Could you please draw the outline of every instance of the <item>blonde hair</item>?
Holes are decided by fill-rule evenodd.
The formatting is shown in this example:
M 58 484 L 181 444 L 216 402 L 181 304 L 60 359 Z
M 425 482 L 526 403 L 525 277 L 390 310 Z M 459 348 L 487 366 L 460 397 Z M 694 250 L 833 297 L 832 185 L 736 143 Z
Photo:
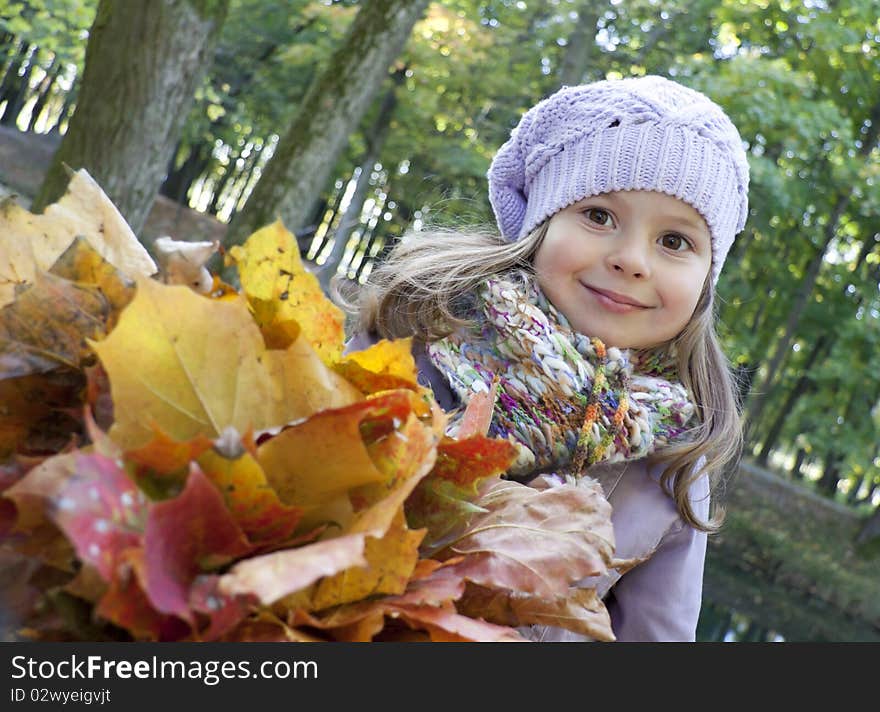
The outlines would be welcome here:
M 429 344 L 473 323 L 469 316 L 476 288 L 485 278 L 519 269 L 535 274 L 531 263 L 545 236 L 549 220 L 517 242 L 507 242 L 492 228 L 477 226 L 466 229 L 433 228 L 405 235 L 357 292 L 354 300 L 336 289 L 337 300 L 354 316 L 354 332 L 375 333 L 386 339 L 409 337 Z M 702 531 L 717 532 L 723 520 L 724 512 L 716 497 L 712 497 L 712 515 L 706 523 L 697 518 L 690 503 L 689 486 L 702 475 L 709 474 L 712 491 L 718 493 L 726 466 L 738 459 L 742 444 L 742 434 L 733 375 L 715 334 L 714 292 L 708 275 L 694 313 L 683 331 L 663 347 L 673 347 L 678 355 L 679 376 L 695 402 L 700 419 L 692 440 L 669 447 L 648 457 L 651 464 L 662 464 L 661 485 L 672 498 L 683 521 Z

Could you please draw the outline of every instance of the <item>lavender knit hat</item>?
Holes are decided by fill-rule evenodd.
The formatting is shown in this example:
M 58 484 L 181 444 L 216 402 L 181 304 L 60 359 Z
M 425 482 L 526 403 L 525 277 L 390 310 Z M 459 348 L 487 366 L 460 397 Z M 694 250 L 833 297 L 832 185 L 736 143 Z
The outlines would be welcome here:
M 702 215 L 710 230 L 713 250 L 712 277 L 715 284 L 735 236 L 744 228 L 748 210 L 749 167 L 739 132 L 720 107 L 702 94 L 663 77 L 649 76 L 563 87 L 528 111 L 496 154 L 488 172 L 490 202 L 503 237 L 511 241 L 520 240 L 554 213 L 584 198 L 617 190 L 655 190 L 686 201 Z

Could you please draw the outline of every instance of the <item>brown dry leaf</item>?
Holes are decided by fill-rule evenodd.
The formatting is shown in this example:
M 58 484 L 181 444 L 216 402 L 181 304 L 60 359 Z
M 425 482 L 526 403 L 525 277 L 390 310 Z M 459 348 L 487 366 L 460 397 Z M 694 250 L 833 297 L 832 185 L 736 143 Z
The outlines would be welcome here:
M 151 440 L 156 425 L 176 440 L 188 440 L 200 434 L 215 438 L 229 425 L 239 432 L 256 431 L 277 427 L 327 408 L 344 406 L 362 399 L 361 394 L 322 364 L 312 349 L 300 338 L 285 351 L 267 351 L 243 299 L 208 300 L 185 287 L 165 285 L 145 278 L 138 283 L 137 295 L 123 313 L 116 328 L 105 340 L 92 344 L 110 378 L 116 419 L 109 435 L 126 450 L 140 447 Z
M 111 312 L 108 302 L 99 290 L 47 273 L 36 273 L 33 284 L 23 290 L 13 302 L 0 309 L 0 356 L 3 368 L 2 375 L 4 379 L 43 373 L 62 367 L 79 369 L 91 355 L 85 339 L 102 337 Z
M 424 530 L 413 531 L 407 528 L 403 511 L 399 510 L 387 532 L 382 538 L 367 537 L 364 552 L 367 566 L 348 569 L 321 581 L 312 599 L 312 609 L 318 610 L 380 594 L 402 594 L 419 558 L 418 547 L 424 535 Z
M 309 613 L 305 607 L 292 608 L 289 617 L 293 625 L 304 625 L 323 630 L 335 640 L 351 642 L 369 642 L 378 636 L 382 639 L 398 640 L 409 639 L 415 630 L 427 631 L 432 626 L 439 639 L 470 640 L 470 638 L 436 632 L 444 627 L 436 625 L 439 620 L 446 620 L 447 626 L 460 626 L 454 603 L 465 591 L 465 580 L 454 571 L 454 566 L 431 560 L 422 559 L 417 562 L 405 592 L 400 595 L 354 602 L 336 607 L 324 613 Z M 399 625 L 385 626 L 391 621 L 401 621 L 403 612 L 409 612 L 412 626 L 403 628 Z M 480 628 L 479 634 L 487 634 L 491 640 L 500 633 L 496 626 L 484 629 Z M 420 618 L 426 618 L 428 622 L 425 626 L 415 621 Z M 475 627 L 471 632 L 478 633 Z
M 323 293 L 316 277 L 304 269 L 295 238 L 279 221 L 252 233 L 243 246 L 234 246 L 228 253 L 227 262 L 236 263 L 240 282 L 251 306 L 258 325 L 270 334 L 270 340 L 278 340 L 289 327 L 283 326 L 286 322 L 296 322 L 307 340 L 327 366 L 336 363 L 341 357 L 344 340 L 344 314 Z
M 242 560 L 233 566 L 229 572 L 220 576 L 219 588 L 226 596 L 254 595 L 266 606 L 281 598 L 305 588 L 324 576 L 330 576 L 350 567 L 367 565 L 363 555 L 365 534 L 349 534 L 332 539 Z
M 290 626 L 268 611 L 263 610 L 257 613 L 217 640 L 221 642 L 326 642 L 325 638 L 321 638 Z
M 20 288 L 14 301 L 0 308 L 0 402 L 6 406 L 0 409 L 0 460 L 13 452 L 47 454 L 58 451 L 73 439 L 84 436 L 83 424 L 80 419 L 83 404 L 92 394 L 86 387 L 86 374 L 96 360 L 85 339 L 102 338 L 113 326 L 118 315 L 134 294 L 133 285 L 129 283 L 86 242 L 77 238 L 48 273 L 36 272 L 32 282 Z
M 88 241 L 81 237 L 77 237 L 53 265 L 50 272 L 77 284 L 97 288 L 106 299 L 111 310 L 105 330 L 109 332 L 115 324 L 119 314 L 135 295 L 135 281 L 124 274 L 115 266 L 103 258 Z
M 72 544 L 47 516 L 52 498 L 56 496 L 74 472 L 76 457 L 81 453 L 73 452 L 54 456 L 33 467 L 24 477 L 3 492 L 4 496 L 16 504 L 17 516 L 12 532 L 12 540 L 15 550 L 23 554 L 36 557 L 48 564 L 72 572 L 75 552 Z M 14 534 L 26 534 L 24 538 L 15 537 Z
M 16 285 L 32 283 L 38 271 L 47 271 L 80 235 L 105 259 L 130 278 L 153 275 L 157 267 L 113 204 L 85 170 L 79 170 L 72 176 L 66 193 L 58 202 L 48 206 L 42 215 L 32 214 L 10 197 L 0 202 L 0 307 L 13 300 Z
M 593 588 L 571 588 L 566 595 L 548 599 L 515 592 L 494 590 L 478 586 L 469 585 L 457 605 L 458 611 L 466 615 L 478 616 L 497 624 L 510 626 L 543 625 L 559 627 L 604 642 L 615 641 L 608 610 Z
M 408 603 L 398 597 L 369 600 L 342 606 L 325 616 L 314 615 L 301 610 L 295 611 L 292 618 L 295 625 L 306 625 L 327 631 L 335 640 L 354 642 L 368 642 L 379 636 L 384 640 L 395 640 L 410 639 L 407 631 L 385 629 L 390 620 L 405 622 L 411 630 L 426 631 L 432 642 L 528 642 L 515 629 L 459 614 L 451 603 L 437 606 Z
M 96 603 L 106 594 L 108 586 L 107 582 L 103 579 L 96 568 L 88 564 L 83 564 L 75 577 L 64 586 L 64 590 L 70 594 L 88 601 L 92 603 Z
M 26 455 L 42 456 L 59 452 L 69 445 L 73 437 L 81 435 L 81 424 L 77 418 L 85 379 L 81 371 L 70 368 L 58 368 L 47 373 L 11 378 L 0 378 L 0 463 L 15 452 Z
M 429 634 L 431 642 L 530 642 L 517 631 L 507 626 L 500 626 L 483 620 L 462 615 L 453 610 L 430 606 L 396 608 L 394 613 L 415 628 L 426 630 Z
M 611 561 L 614 544 L 610 507 L 597 482 L 583 477 L 579 483 L 563 484 L 540 491 L 511 481 L 497 481 L 476 502 L 487 512 L 475 514 L 467 529 L 446 551 L 466 558 L 455 567 L 461 575 L 474 583 L 491 588 L 521 592 L 546 598 L 565 595 L 573 583 L 587 576 L 604 574 Z
M 34 467 L 21 479 L 5 491 L 4 496 L 15 502 L 18 512 L 18 516 L 15 527 L 16 531 L 26 531 L 47 521 L 45 512 L 50 502 L 60 491 L 75 471 L 76 459 L 81 453 L 73 452 L 54 456 Z

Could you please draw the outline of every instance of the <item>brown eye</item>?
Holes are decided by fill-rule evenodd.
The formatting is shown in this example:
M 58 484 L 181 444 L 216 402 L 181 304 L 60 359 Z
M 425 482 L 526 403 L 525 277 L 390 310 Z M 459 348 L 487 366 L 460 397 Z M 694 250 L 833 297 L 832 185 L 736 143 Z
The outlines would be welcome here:
M 585 211 L 586 217 L 592 222 L 604 226 L 610 225 L 612 221 L 610 213 L 600 208 L 590 208 Z
M 664 248 L 674 251 L 680 251 L 689 247 L 689 244 L 683 236 L 675 233 L 670 233 L 661 237 L 661 242 Z

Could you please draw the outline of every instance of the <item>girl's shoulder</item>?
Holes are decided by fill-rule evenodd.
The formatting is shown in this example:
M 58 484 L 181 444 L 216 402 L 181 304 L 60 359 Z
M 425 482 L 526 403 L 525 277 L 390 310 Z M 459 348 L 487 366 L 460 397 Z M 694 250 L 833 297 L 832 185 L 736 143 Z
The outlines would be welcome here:
M 587 473 L 599 481 L 605 494 L 622 519 L 628 520 L 626 526 L 639 526 L 662 531 L 679 528 L 683 522 L 674 500 L 663 488 L 660 481 L 664 466 L 657 464 L 650 464 L 646 458 L 636 460 L 594 465 Z M 710 484 L 708 474 L 702 473 L 689 487 L 689 497 L 695 516 L 707 521 L 710 514 Z

